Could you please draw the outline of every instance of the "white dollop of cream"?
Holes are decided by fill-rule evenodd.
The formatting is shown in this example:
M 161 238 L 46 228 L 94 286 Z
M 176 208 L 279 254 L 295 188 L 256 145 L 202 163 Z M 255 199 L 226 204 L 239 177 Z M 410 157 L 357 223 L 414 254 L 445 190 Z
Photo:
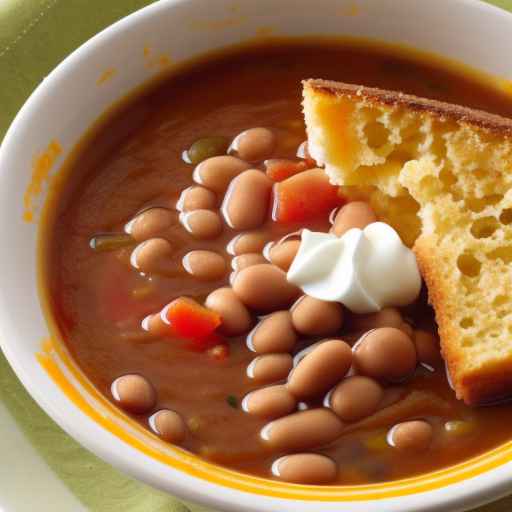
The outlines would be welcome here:
M 414 253 L 403 244 L 397 232 L 390 225 L 380 222 L 376 222 L 369 225 L 362 230 L 357 228 L 350 229 L 341 237 L 331 234 L 303 230 L 299 250 L 287 274 L 288 281 L 300 287 L 304 293 L 320 300 L 340 302 L 356 314 L 374 313 L 386 307 L 408 305 L 418 297 L 421 287 L 421 278 Z

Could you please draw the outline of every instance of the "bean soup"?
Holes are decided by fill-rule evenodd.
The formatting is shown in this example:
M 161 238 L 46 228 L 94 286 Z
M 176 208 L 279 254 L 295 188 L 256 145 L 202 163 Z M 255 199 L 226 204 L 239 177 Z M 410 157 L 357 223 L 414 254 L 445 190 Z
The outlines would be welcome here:
M 108 398 L 161 439 L 180 446 L 211 461 L 244 472 L 297 483 L 350 484 L 387 481 L 430 471 L 463 461 L 510 439 L 511 406 L 471 408 L 456 400 L 446 378 L 432 313 L 424 289 L 415 303 L 403 308 L 388 307 L 370 314 L 355 314 L 338 302 L 323 301 L 305 293 L 286 276 L 300 248 L 303 229 L 341 237 L 352 228 L 362 229 L 378 220 L 368 203 L 347 200 L 309 156 L 301 110 L 301 80 L 313 77 L 359 83 L 462 104 L 512 117 L 512 99 L 477 77 L 442 62 L 397 50 L 332 40 L 309 40 L 256 43 L 194 61 L 115 110 L 76 151 L 67 180 L 48 213 L 45 259 L 46 287 L 54 316 L 70 352 L 90 380 Z

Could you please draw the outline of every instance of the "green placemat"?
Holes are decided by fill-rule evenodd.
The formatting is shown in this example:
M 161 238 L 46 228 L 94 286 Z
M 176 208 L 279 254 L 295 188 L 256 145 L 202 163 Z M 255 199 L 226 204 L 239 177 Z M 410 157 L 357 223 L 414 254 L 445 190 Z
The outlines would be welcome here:
M 148 0 L 0 0 L 0 140 L 18 110 L 36 86 L 64 57 L 97 32 L 122 17 L 152 2 Z M 35 403 L 20 384 L 0 352 L 0 400 L 7 408 L 19 424 L 22 430 L 50 467 L 74 495 L 91 511 L 106 512 L 114 511 L 135 512 L 198 512 L 205 509 L 191 505 L 185 506 L 176 499 L 148 487 L 115 470 L 84 449 L 63 432 Z M 512 497 L 478 509 L 478 512 L 510 512 L 512 508 Z M 512 0 L 493 0 L 494 4 L 512 11 Z

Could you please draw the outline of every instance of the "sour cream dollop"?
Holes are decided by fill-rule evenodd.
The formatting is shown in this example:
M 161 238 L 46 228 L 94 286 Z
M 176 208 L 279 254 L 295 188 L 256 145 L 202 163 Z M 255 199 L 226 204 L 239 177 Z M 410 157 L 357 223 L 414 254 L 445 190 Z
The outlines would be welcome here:
M 339 302 L 355 313 L 362 314 L 375 312 L 389 306 L 404 306 L 411 303 L 418 297 L 421 287 L 421 278 L 414 253 L 403 244 L 397 232 L 388 223 L 376 222 L 369 225 L 362 230 L 357 228 L 350 229 L 341 237 L 332 234 L 303 230 L 299 250 L 287 274 L 288 281 L 300 287 L 305 294 L 321 300 Z

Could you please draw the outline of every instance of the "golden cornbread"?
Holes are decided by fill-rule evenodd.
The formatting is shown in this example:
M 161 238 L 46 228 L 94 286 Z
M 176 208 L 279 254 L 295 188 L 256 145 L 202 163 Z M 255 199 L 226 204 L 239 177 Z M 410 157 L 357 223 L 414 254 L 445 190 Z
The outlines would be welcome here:
M 319 80 L 304 81 L 304 109 L 310 153 L 326 170 L 333 182 L 343 186 L 348 196 L 368 199 L 379 217 L 396 228 L 406 243 L 413 247 L 435 311 L 441 339 L 442 350 L 457 396 L 470 405 L 496 400 L 512 394 L 512 186 L 512 120 L 462 107 L 393 92 Z

